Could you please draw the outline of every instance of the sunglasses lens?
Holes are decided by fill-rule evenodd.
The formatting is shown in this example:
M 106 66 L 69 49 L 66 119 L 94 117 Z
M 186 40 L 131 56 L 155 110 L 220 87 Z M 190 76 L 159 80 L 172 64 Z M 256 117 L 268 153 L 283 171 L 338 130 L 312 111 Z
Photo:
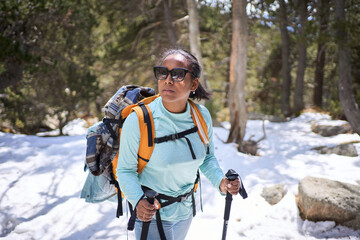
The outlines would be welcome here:
M 171 78 L 173 81 L 180 82 L 184 80 L 185 76 L 188 71 L 187 69 L 177 68 L 175 68 L 171 70 L 169 70 L 165 67 L 157 66 L 158 67 L 154 67 L 154 71 L 155 77 L 157 80 L 166 80 L 166 77 L 167 79 L 169 73 L 171 73 Z
M 185 77 L 186 71 L 183 69 L 173 69 L 171 73 L 172 79 L 175 81 L 182 81 Z
M 158 67 L 156 67 L 154 73 L 155 71 L 155 75 L 156 79 L 161 80 L 165 80 L 167 77 L 169 72 L 168 71 L 166 68 Z

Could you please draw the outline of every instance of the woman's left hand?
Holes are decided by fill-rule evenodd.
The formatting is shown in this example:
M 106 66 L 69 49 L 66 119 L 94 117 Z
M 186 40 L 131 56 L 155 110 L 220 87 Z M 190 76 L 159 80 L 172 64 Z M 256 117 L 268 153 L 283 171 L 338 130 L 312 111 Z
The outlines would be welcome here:
M 221 192 L 225 194 L 228 192 L 233 195 L 235 195 L 239 193 L 240 187 L 240 182 L 239 178 L 236 179 L 232 181 L 229 181 L 225 176 L 221 181 L 220 185 L 219 187 Z

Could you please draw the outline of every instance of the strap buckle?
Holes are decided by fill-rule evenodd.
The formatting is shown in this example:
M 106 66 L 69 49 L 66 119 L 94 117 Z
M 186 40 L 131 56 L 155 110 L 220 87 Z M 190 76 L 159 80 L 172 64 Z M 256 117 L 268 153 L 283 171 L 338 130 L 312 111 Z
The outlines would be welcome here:
M 183 202 L 187 200 L 188 196 L 182 196 L 181 198 L 180 196 L 180 201 L 178 202 Z
M 179 134 L 177 133 L 170 135 L 171 141 L 174 141 L 179 138 Z
M 183 202 L 187 200 L 192 194 L 194 190 L 193 188 L 191 191 L 183 195 L 178 197 L 179 201 L 178 199 L 178 202 Z

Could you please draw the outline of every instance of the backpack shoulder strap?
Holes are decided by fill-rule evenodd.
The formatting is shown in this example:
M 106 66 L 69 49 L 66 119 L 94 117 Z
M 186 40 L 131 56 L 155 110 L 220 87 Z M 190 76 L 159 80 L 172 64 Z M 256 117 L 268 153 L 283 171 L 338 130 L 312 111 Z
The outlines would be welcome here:
M 206 122 L 201 112 L 197 106 L 193 101 L 189 100 L 189 103 L 191 107 L 191 114 L 194 122 L 198 129 L 198 133 L 203 143 L 208 146 L 209 144 L 208 131 Z
M 143 102 L 145 104 L 149 104 L 150 103 L 160 96 L 158 93 L 157 95 L 156 95 L 149 97 L 145 98 L 139 102 Z
M 147 105 L 157 98 L 160 95 L 156 95 L 144 99 L 138 103 L 130 105 L 123 109 L 121 113 L 121 119 L 125 119 L 128 115 L 134 111 L 137 115 L 139 123 L 140 137 L 140 143 L 138 153 L 138 173 L 141 173 L 144 168 L 149 160 L 153 151 L 154 146 L 155 130 L 154 126 L 153 121 L 152 113 L 150 109 Z M 116 173 L 117 163 L 119 155 L 119 150 L 117 154 L 112 162 L 114 171 L 115 178 L 116 180 Z M 121 136 L 122 125 L 119 129 L 119 140 Z
M 139 122 L 140 137 L 140 141 L 138 153 L 138 171 L 139 175 L 142 172 L 149 160 L 153 151 L 155 145 L 154 141 L 155 135 L 155 130 L 154 126 L 152 113 L 148 105 L 144 104 L 144 102 L 140 102 L 137 106 L 133 108 L 137 115 Z
M 150 159 L 155 145 L 154 138 L 155 140 L 155 130 L 152 112 L 148 104 L 155 100 L 160 94 L 145 98 L 138 103 L 138 106 L 134 107 L 134 110 L 138 116 L 140 133 L 140 141 L 138 153 L 138 173 L 140 174 L 143 170 Z

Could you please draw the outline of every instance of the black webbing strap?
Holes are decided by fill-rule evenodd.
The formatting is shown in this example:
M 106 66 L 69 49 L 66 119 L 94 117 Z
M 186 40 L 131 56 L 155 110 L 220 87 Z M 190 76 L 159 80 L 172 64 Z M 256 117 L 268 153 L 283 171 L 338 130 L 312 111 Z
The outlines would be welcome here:
M 161 207 L 165 207 L 172 204 L 176 202 L 183 202 L 189 198 L 194 192 L 194 188 L 189 192 L 184 194 L 176 197 L 172 197 L 164 194 L 159 194 L 156 198 L 159 200 L 164 200 L 167 202 L 161 202 Z
M 196 126 L 192 128 L 181 132 L 157 138 L 154 139 L 154 142 L 157 143 L 161 143 L 169 141 L 174 141 L 181 138 L 185 138 L 189 147 L 192 157 L 195 161 L 196 157 L 190 141 L 186 136 L 187 135 L 197 132 L 198 130 L 197 126 Z
M 162 208 L 170 205 L 176 202 L 183 202 L 189 198 L 190 197 L 192 197 L 192 201 L 193 215 L 194 217 L 196 214 L 196 208 L 194 192 L 194 188 L 191 188 L 193 189 L 189 192 L 182 195 L 176 197 L 172 197 L 164 194 L 159 194 L 156 198 L 161 202 L 161 206 Z M 165 200 L 165 202 L 163 201 L 160 200 Z
M 142 157 L 138 154 L 137 153 L 138 158 L 139 158 L 144 161 L 149 162 L 149 160 Z
M 137 205 L 133 208 L 131 204 L 129 202 L 129 207 L 131 215 L 129 220 L 128 223 L 128 227 L 127 229 L 131 231 L 134 230 L 134 227 L 137 215 L 136 208 Z M 137 204 L 146 196 L 144 195 L 142 195 Z
M 197 215 L 196 214 L 195 198 L 194 193 L 194 188 L 192 188 L 190 192 L 184 194 L 176 197 L 172 197 L 164 194 L 157 194 L 156 198 L 161 204 L 161 208 L 165 207 L 176 202 L 182 202 L 186 200 L 191 196 L 192 200 L 193 216 Z M 156 213 L 156 222 L 160 237 L 161 240 L 166 240 L 166 236 L 165 235 L 159 210 L 157 210 Z M 133 226 L 131 229 L 130 223 L 132 219 L 135 224 L 136 214 L 136 210 L 135 208 L 131 215 L 128 226 L 128 230 L 133 230 L 134 228 Z M 149 189 L 151 189 L 145 186 L 141 186 L 144 192 Z M 195 183 L 199 180 L 199 170 L 197 174 L 197 177 Z M 167 202 L 165 202 L 161 200 L 165 200 Z M 144 224 L 143 222 L 143 226 L 144 228 Z
M 198 169 L 197 174 L 197 178 L 195 182 L 196 183 L 198 183 L 198 187 L 200 192 L 200 208 L 203 213 L 202 197 L 202 189 L 201 182 L 200 173 Z
M 192 203 L 193 213 L 193 217 L 197 216 L 196 215 L 196 211 L 195 200 L 194 191 L 192 191 Z
M 158 209 L 156 212 L 156 222 L 160 237 L 161 240 L 166 240 L 166 238 L 163 227 L 161 219 L 160 212 Z
M 118 182 L 115 179 L 114 183 L 115 187 L 117 190 L 118 204 L 117 208 L 116 217 L 118 218 L 123 215 L 122 202 L 121 190 Z
M 186 140 L 188 145 L 193 159 L 195 160 L 196 158 L 196 156 L 192 147 L 190 140 L 186 137 L 184 137 Z
M 150 115 L 147 108 L 146 107 L 143 102 L 139 102 L 138 104 L 142 110 L 144 114 L 144 120 L 147 126 L 148 136 L 148 145 L 149 147 L 153 146 L 153 142 L 152 129 L 152 121 L 150 117 Z
M 197 132 L 198 128 L 196 126 L 192 128 L 181 132 L 157 138 L 155 138 L 154 142 L 156 143 L 160 143 L 164 142 L 178 140 L 176 139 L 182 138 L 189 134 Z
M 121 116 L 120 115 L 120 119 L 116 119 L 104 118 L 103 121 L 104 122 L 114 123 L 119 125 L 119 127 L 122 127 L 123 121 Z
M 160 212 L 158 209 L 156 212 L 156 222 L 158 230 L 160 237 L 161 240 L 166 240 L 165 232 L 164 231 L 160 214 Z M 143 222 L 142 225 L 140 240 L 147 240 L 147 238 L 151 221 L 147 221 L 149 222 Z
M 122 198 L 120 186 L 118 182 L 115 178 L 113 171 L 113 166 L 114 165 L 110 164 L 108 170 L 110 174 L 110 184 L 114 184 L 114 185 L 117 190 L 118 204 L 117 208 L 116 217 L 118 218 L 123 215 L 122 202 Z
M 136 217 L 136 209 L 133 209 L 133 208 L 130 202 L 128 202 L 130 213 L 130 217 L 128 223 L 128 227 L 126 228 L 130 231 L 134 230 L 134 228 Z
M 140 240 L 147 240 L 147 238 L 148 234 L 151 221 L 145 222 L 143 220 L 142 224 L 142 228 L 141 231 Z
M 103 122 L 106 126 L 110 133 L 113 139 L 114 143 L 118 143 L 118 137 L 113 129 L 113 126 L 112 128 L 111 123 L 118 124 L 120 129 L 122 126 L 123 122 L 121 118 L 119 119 L 113 119 L 105 118 L 104 117 Z

